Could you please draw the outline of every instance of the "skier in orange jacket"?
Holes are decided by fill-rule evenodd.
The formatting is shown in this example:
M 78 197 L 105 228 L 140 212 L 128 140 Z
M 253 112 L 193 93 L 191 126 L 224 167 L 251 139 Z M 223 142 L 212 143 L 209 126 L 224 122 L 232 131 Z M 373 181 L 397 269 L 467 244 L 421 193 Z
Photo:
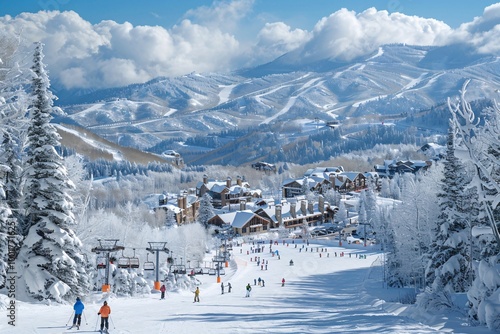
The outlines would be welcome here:
M 108 323 L 110 313 L 111 313 L 110 307 L 107 305 L 107 301 L 104 301 L 103 305 L 100 309 L 98 315 L 102 316 L 101 317 L 101 320 L 100 329 L 102 333 L 103 328 L 105 327 L 107 333 L 109 326 L 109 321 Z

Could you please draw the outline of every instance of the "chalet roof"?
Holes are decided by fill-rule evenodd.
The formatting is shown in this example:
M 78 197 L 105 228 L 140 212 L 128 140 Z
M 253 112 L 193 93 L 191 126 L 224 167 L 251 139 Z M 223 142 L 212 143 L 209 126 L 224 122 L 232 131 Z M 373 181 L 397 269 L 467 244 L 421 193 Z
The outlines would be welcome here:
M 359 172 L 342 172 L 344 173 L 340 173 L 339 175 L 347 177 L 348 179 L 352 181 L 356 179 L 360 174 Z
M 318 167 L 310 169 L 307 170 L 304 174 L 304 176 L 310 176 L 314 174 L 321 174 L 325 173 L 328 174 L 333 172 L 336 173 L 342 172 L 344 171 L 342 166 L 337 166 L 333 167 Z
M 181 212 L 182 210 L 175 204 L 169 202 L 169 203 L 162 205 L 161 205 L 157 208 L 163 208 L 167 210 L 168 211 L 172 211 L 177 214 Z
M 241 228 L 245 226 L 256 214 L 249 210 L 245 210 L 243 211 L 237 211 L 218 215 L 221 220 L 235 228 Z

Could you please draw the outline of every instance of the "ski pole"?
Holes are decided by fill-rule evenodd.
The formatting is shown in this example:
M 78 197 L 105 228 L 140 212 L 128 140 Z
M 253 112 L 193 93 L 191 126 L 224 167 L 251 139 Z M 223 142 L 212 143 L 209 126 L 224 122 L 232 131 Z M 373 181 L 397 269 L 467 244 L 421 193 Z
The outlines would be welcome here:
M 83 310 L 82 312 L 83 316 L 84 316 L 86 325 L 88 325 L 87 319 L 85 314 Z
M 71 320 L 72 316 L 73 318 L 74 310 L 71 315 L 70 316 L 70 317 L 67 322 L 66 325 L 67 327 L 68 325 L 68 324 Z
M 113 329 L 117 329 L 116 328 L 112 319 L 110 315 L 109 318 L 110 319 L 113 326 Z

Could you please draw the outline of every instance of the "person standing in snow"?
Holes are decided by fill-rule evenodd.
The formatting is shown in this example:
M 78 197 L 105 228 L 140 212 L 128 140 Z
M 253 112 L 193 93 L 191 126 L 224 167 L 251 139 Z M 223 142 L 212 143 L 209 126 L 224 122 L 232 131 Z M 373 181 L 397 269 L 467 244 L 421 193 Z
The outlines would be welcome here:
M 221 294 L 224 294 L 224 284 L 225 283 L 221 282 Z
M 195 296 L 194 294 L 194 302 L 200 302 L 199 296 L 200 292 L 199 288 L 198 286 L 194 292 Z
M 228 293 L 231 293 L 231 289 L 232 289 L 231 283 L 226 284 L 228 285 Z
M 285 280 L 286 279 L 282 278 L 282 287 L 286 286 L 285 285 Z
M 252 289 L 250 283 L 248 283 L 246 287 L 246 296 L 244 297 L 250 297 L 250 293 Z
M 110 308 L 107 303 L 107 301 L 104 301 L 103 305 L 100 309 L 98 313 L 101 317 L 100 329 L 101 331 L 102 332 L 105 327 L 107 333 L 109 326 L 109 316 L 111 312 Z
M 164 299 L 165 297 L 166 288 L 164 284 L 163 284 L 160 289 L 161 295 L 161 299 Z
M 75 324 L 78 330 L 81 324 L 81 317 L 84 309 L 84 305 L 79 297 L 78 298 L 77 296 L 76 301 L 73 307 L 74 309 L 74 316 L 73 323 L 71 328 L 75 326 Z

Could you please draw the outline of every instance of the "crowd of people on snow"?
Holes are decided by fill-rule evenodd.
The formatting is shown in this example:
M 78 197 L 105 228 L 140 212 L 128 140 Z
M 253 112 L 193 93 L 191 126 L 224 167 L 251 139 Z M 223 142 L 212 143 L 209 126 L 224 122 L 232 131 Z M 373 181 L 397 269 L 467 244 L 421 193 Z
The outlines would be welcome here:
M 309 247 L 309 240 L 304 240 L 301 247 L 292 239 L 292 245 L 300 252 L 318 253 L 321 258 L 325 252 L 327 257 L 331 257 L 327 247 Z M 100 331 L 108 332 L 109 328 L 109 321 L 111 310 L 107 302 L 105 300 L 98 313 L 101 319 L 100 326 Z M 73 307 L 74 311 L 73 325 L 69 328 L 75 327 L 79 329 L 81 325 L 81 319 L 84 309 L 84 304 L 78 296 Z M 254 255 L 250 257 L 250 262 L 256 263 L 257 267 L 260 267 L 260 271 L 268 270 L 269 260 L 261 259 L 260 256 Z M 258 253 L 263 253 L 266 246 L 256 245 L 254 241 L 246 253 L 248 255 Z M 276 240 L 269 240 L 269 253 L 280 261 L 280 254 L 278 250 L 273 250 L 273 246 L 281 244 Z M 224 294 L 227 287 L 227 292 L 231 294 L 232 288 L 231 282 L 220 282 L 221 294 Z M 260 277 L 253 279 L 254 286 L 258 286 L 265 287 L 265 280 Z M 200 302 L 200 288 L 196 287 L 194 291 L 194 299 L 193 303 Z M 163 283 L 160 288 L 161 300 L 165 299 L 166 287 Z M 250 297 L 252 287 L 249 282 L 245 288 L 246 292 L 245 297 Z M 354 253 L 356 258 L 362 259 L 366 259 L 366 255 Z M 343 251 L 338 253 L 334 252 L 335 257 L 343 257 L 346 255 Z M 282 245 L 289 247 L 289 242 L 282 240 Z M 280 287 L 284 287 L 286 280 L 282 278 Z M 289 262 L 290 267 L 295 264 L 292 258 Z M 242 247 L 239 254 L 243 254 L 243 244 L 237 244 Z M 353 253 L 348 253 L 350 259 Z

